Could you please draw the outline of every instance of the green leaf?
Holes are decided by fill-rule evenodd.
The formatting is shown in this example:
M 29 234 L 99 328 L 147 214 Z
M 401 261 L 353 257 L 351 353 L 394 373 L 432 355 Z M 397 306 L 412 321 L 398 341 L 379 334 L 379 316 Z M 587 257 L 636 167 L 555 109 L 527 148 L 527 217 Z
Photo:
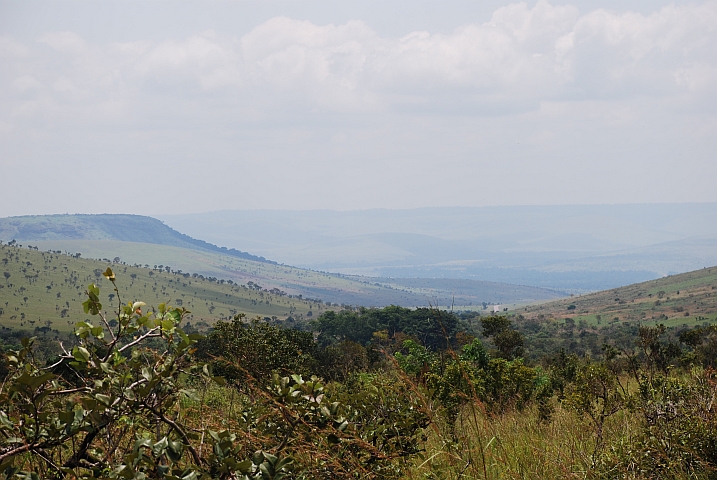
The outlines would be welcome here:
M 235 468 L 240 472 L 244 474 L 246 474 L 250 472 L 254 463 L 250 460 L 248 459 L 243 461 L 236 464 Z
M 90 294 L 90 298 L 83 303 L 83 309 L 86 314 L 88 313 L 92 315 L 97 315 L 102 307 L 101 302 L 100 304 L 97 297 Z
M 152 447 L 152 444 L 149 438 L 140 438 L 135 442 L 134 446 L 134 450 L 135 452 L 139 451 L 139 449 L 143 447 L 150 448 Z
M 193 401 L 198 402 L 200 401 L 200 397 L 196 391 L 192 389 L 181 389 L 180 392 L 182 394 L 189 399 Z
M 14 424 L 9 418 L 4 411 L 0 411 L 0 424 L 5 427 L 11 430 L 14 426 Z
M 80 346 L 76 346 L 78 347 L 73 348 L 72 353 L 73 357 L 78 361 L 83 362 L 88 362 L 90 358 L 90 354 L 88 350 L 84 347 Z
M 157 442 L 152 446 L 152 450 L 155 456 L 158 456 L 164 453 L 168 446 L 168 441 L 166 437 L 163 437 L 162 439 Z
M 33 390 L 37 388 L 44 383 L 49 380 L 56 378 L 52 373 L 47 373 L 37 376 L 32 375 L 25 371 L 21 376 L 15 379 L 15 382 L 28 387 Z
M 171 461 L 175 463 L 179 461 L 181 457 L 183 450 L 183 444 L 178 441 L 168 441 L 167 455 Z

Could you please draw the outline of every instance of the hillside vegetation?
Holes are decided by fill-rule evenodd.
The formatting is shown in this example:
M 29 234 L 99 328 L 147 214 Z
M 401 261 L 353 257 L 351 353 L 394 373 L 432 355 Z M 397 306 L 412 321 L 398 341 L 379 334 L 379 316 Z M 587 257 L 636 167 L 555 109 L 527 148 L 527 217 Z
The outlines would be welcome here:
M 190 324 L 197 326 L 213 324 L 217 319 L 228 319 L 239 313 L 282 321 L 300 320 L 320 313 L 331 307 L 318 300 L 310 301 L 289 295 L 278 289 L 267 289 L 255 282 L 239 283 L 182 272 L 163 265 L 152 268 L 113 264 L 112 262 L 78 258 L 56 252 L 44 252 L 0 244 L 0 325 L 6 328 L 21 328 L 30 330 L 47 327 L 52 330 L 71 331 L 76 323 L 86 317 L 81 307 L 87 285 L 94 282 L 101 285 L 103 281 L 102 273 L 110 264 L 127 280 L 120 285 L 119 295 L 123 301 L 141 298 L 154 307 L 161 303 L 169 303 L 186 308 L 191 312 L 186 317 Z M 115 292 L 110 291 L 100 301 L 110 304 L 117 301 Z
M 717 266 L 699 270 L 585 295 L 575 296 L 545 303 L 528 306 L 514 311 L 528 318 L 538 318 L 571 319 L 576 322 L 583 321 L 590 325 L 603 325 L 616 322 L 641 322 L 645 324 L 661 323 L 670 326 L 717 321 Z
M 554 290 L 472 280 L 400 279 L 346 276 L 282 265 L 250 254 L 209 244 L 174 231 L 154 218 L 133 215 L 50 215 L 0 218 L 0 240 L 16 240 L 36 246 L 41 250 L 58 250 L 73 255 L 79 252 L 84 258 L 109 259 L 119 258 L 126 263 L 145 265 L 169 265 L 174 269 L 232 281 L 242 284 L 251 281 L 269 289 L 277 288 L 290 294 L 319 299 L 338 304 L 373 306 L 399 305 L 409 307 L 464 305 L 471 306 L 486 304 L 512 304 L 559 298 L 565 294 Z

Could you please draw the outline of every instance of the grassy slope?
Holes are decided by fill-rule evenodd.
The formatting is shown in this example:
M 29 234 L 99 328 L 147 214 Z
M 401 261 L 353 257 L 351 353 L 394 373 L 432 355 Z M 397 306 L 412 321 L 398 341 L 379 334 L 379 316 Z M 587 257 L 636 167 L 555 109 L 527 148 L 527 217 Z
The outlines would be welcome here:
M 617 321 L 641 321 L 648 324 L 661 323 L 669 326 L 717 321 L 717 266 L 695 271 L 586 295 L 577 296 L 514 310 L 528 318 L 543 316 L 547 318 L 573 318 L 576 322 L 583 319 L 591 325 Z M 569 305 L 575 305 L 575 309 L 568 310 Z
M 154 218 L 136 215 L 105 215 L 46 215 L 0 218 L 0 240 L 16 239 L 20 242 L 37 246 L 42 250 L 60 250 L 72 253 L 81 252 L 83 257 L 113 259 L 118 256 L 127 263 L 146 265 L 171 265 L 173 269 L 246 283 L 250 280 L 270 289 L 275 287 L 291 293 L 341 304 L 372 306 L 400 305 L 405 306 L 440 306 L 457 305 L 474 306 L 483 303 L 528 303 L 534 301 L 560 297 L 561 293 L 544 289 L 470 280 L 451 284 L 440 280 L 431 280 L 432 285 L 415 284 L 384 279 L 336 275 L 285 266 L 247 253 L 215 246 L 180 233 Z
M 559 297 L 560 293 L 545 289 L 466 280 L 460 288 L 450 282 L 428 288 L 419 282 L 414 285 L 400 279 L 376 279 L 335 275 L 287 266 L 253 261 L 205 251 L 168 246 L 108 240 L 54 240 L 31 242 L 42 250 L 62 250 L 70 253 L 81 252 L 83 257 L 113 259 L 116 255 L 128 263 L 146 265 L 169 265 L 174 269 L 232 280 L 241 283 L 255 282 L 268 289 L 276 287 L 287 292 L 341 304 L 372 306 L 383 306 L 393 304 L 407 306 L 450 305 L 455 294 L 457 305 L 478 305 L 482 302 L 494 303 L 525 302 Z
M 97 282 L 101 289 L 101 299 L 106 308 L 111 308 L 116 302 L 110 302 L 108 296 L 113 293 L 111 286 L 101 275 L 109 263 L 96 260 L 73 258 L 69 256 L 4 246 L 0 248 L 0 271 L 9 273 L 11 277 L 0 276 L 0 307 L 4 311 L 0 317 L 0 325 L 9 328 L 32 328 L 47 326 L 62 331 L 71 330 L 75 323 L 88 317 L 82 310 L 86 285 Z M 291 315 L 297 319 L 306 318 L 309 311 L 315 316 L 326 310 L 326 305 L 250 289 L 242 286 L 226 284 L 164 272 L 160 273 L 144 268 L 116 264 L 111 266 L 116 271 L 122 302 L 141 300 L 152 306 L 165 302 L 176 306 L 180 303 L 191 312 L 190 320 L 193 324 L 202 321 L 210 324 L 219 319 L 226 319 L 237 313 L 245 313 L 249 316 L 276 317 L 282 321 Z

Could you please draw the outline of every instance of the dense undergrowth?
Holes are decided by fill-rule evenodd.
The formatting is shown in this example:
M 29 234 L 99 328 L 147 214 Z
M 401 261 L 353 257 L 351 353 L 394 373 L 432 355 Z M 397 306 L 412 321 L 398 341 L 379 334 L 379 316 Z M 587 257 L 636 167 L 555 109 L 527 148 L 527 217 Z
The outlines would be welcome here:
M 0 392 L 0 478 L 163 479 L 232 478 L 256 479 L 349 478 L 717 478 L 717 377 L 714 369 L 717 331 L 713 325 L 671 332 L 663 327 L 637 327 L 630 341 L 605 339 L 598 355 L 581 355 L 565 349 L 527 361 L 525 336 L 506 317 L 482 317 L 472 326 L 453 314 L 427 309 L 391 308 L 327 313 L 315 321 L 311 331 L 290 330 L 238 315 L 231 321 L 217 323 L 209 335 L 187 334 L 181 327 L 188 311 L 163 305 L 151 311 L 141 302 L 122 303 L 112 319 L 105 316 L 98 289 L 91 285 L 83 308 L 98 321 L 77 323 L 75 342 L 49 345 L 48 341 L 8 337 L 9 349 L 0 367 L 4 380 Z M 108 269 L 104 275 L 114 284 L 114 273 Z

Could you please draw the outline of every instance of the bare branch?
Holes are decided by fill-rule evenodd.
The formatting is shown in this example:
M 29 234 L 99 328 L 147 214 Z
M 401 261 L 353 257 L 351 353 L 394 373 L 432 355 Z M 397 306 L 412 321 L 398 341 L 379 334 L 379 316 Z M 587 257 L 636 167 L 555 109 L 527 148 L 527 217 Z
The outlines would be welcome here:
M 50 391 L 49 390 L 48 395 L 59 395 L 73 393 L 84 391 L 88 391 L 92 390 L 88 387 L 79 387 L 79 388 L 60 390 Z
M 159 334 L 155 333 L 160 330 L 161 327 L 154 327 L 146 333 L 141 336 L 137 338 L 133 341 L 125 345 L 118 350 L 120 353 L 129 348 L 143 341 L 144 339 L 154 337 L 161 337 L 161 330 Z

